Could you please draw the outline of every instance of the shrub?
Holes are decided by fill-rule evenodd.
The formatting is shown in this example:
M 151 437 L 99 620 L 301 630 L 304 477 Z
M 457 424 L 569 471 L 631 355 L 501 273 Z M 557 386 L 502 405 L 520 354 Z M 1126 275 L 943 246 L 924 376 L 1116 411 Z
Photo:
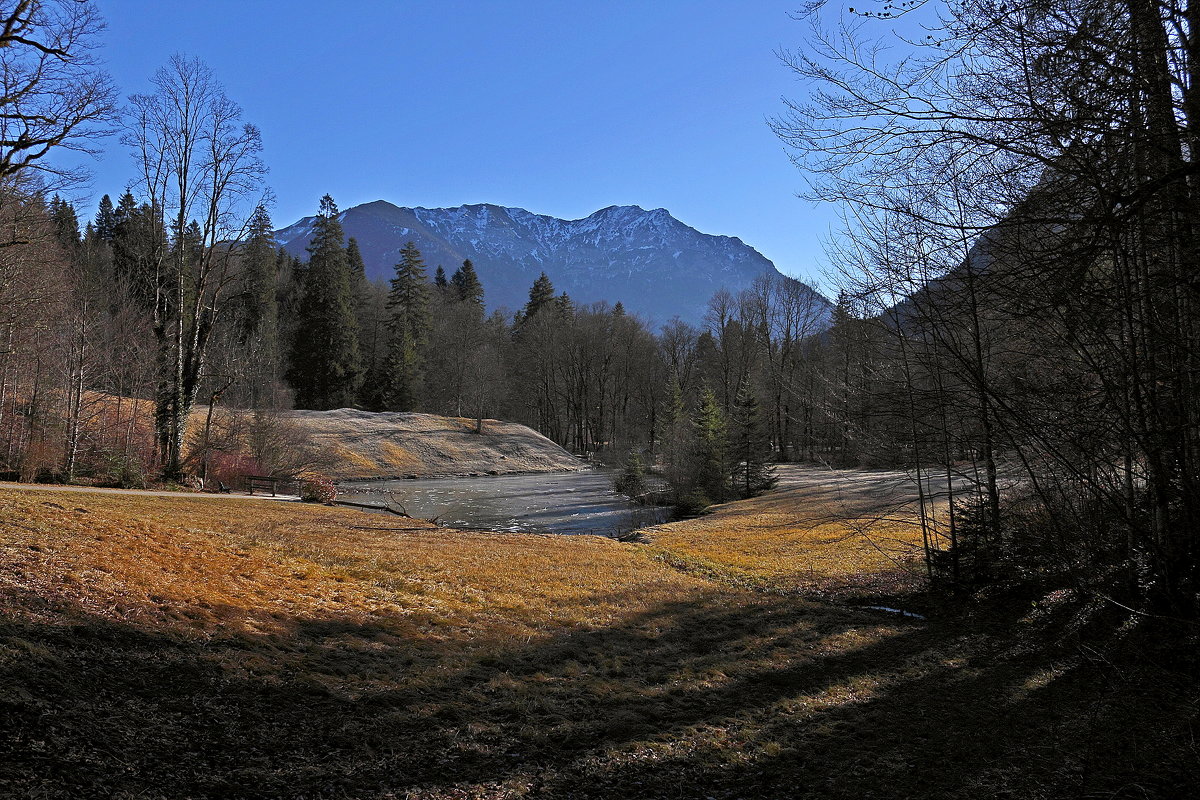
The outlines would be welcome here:
M 328 505 L 332 505 L 338 495 L 338 490 L 332 479 L 323 475 L 313 475 L 302 482 L 300 497 L 305 502 L 317 502 Z
M 691 517 L 700 515 L 712 504 L 712 500 L 702 492 L 697 490 L 689 492 L 678 498 L 674 505 L 674 509 L 677 516 L 682 517 Z
M 625 462 L 623 471 L 614 482 L 614 489 L 619 492 L 638 502 L 645 502 L 645 496 L 647 489 L 645 478 L 645 466 L 640 456 L 636 451 L 630 453 Z
M 122 454 L 113 454 L 110 458 L 102 478 L 103 485 L 129 489 L 144 489 L 147 485 L 147 473 L 144 465 L 141 460 L 133 456 L 126 456 Z

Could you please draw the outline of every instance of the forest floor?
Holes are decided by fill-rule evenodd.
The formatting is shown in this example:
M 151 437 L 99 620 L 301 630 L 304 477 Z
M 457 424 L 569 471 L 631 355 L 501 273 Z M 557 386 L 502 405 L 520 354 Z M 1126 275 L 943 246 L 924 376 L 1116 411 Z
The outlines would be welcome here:
M 719 507 L 712 515 L 651 530 L 646 544 L 622 544 L 601 538 L 459 532 L 412 520 L 295 503 L 0 489 L 0 796 L 27 798 L 1167 798 L 1188 796 L 1200 780 L 1194 729 L 1200 698 L 1193 677 L 1143 645 L 1162 637 L 1129 620 L 1119 640 L 1094 636 L 1097 615 L 1062 591 L 1018 603 L 980 601 L 961 609 L 903 594 L 917 587 L 900 512 L 883 514 L 872 493 L 796 470 L 771 496 Z M 923 603 L 924 620 L 852 607 L 876 597 L 891 604 Z

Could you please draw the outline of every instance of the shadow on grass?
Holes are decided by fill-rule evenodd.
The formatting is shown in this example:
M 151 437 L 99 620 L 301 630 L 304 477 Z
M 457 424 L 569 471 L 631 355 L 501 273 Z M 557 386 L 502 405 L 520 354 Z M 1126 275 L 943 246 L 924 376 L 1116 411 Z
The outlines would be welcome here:
M 544 797 L 746 797 L 1170 797 L 1196 775 L 1178 758 L 1167 772 L 1159 743 L 1191 718 L 1145 719 L 1144 702 L 1095 704 L 1098 684 L 1080 670 L 1055 673 L 1045 655 L 1002 648 L 994 640 L 965 628 L 905 626 L 882 618 L 767 597 L 698 593 L 693 601 L 663 605 L 606 628 L 570 631 L 524 642 L 487 642 L 447 630 L 414 639 L 397 635 L 388 623 L 335 618 L 277 620 L 288 633 L 200 639 L 100 619 L 75 608 L 50 609 L 63 624 L 7 619 L 0 623 L 0 797 Z

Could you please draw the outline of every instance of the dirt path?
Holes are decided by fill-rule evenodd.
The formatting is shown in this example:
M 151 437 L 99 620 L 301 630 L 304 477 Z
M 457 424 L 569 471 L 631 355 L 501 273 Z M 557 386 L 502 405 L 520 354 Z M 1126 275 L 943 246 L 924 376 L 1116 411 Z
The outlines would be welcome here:
M 162 497 L 196 499 L 222 499 L 284 501 L 300 501 L 297 495 L 279 495 L 273 496 L 259 494 L 255 495 L 232 493 L 221 494 L 217 493 L 188 492 L 161 490 L 145 490 L 47 484 L 34 484 L 0 481 L 0 488 L 14 490 L 87 493 Z

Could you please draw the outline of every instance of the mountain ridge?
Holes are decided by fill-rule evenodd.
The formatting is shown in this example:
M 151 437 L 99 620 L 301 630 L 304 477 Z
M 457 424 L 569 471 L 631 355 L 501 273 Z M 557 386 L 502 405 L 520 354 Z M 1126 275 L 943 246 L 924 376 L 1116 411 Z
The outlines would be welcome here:
M 483 203 L 440 208 L 402 207 L 380 199 L 347 209 L 338 215 L 347 236 L 356 238 L 370 279 L 389 279 L 404 243 L 412 240 L 421 252 L 431 273 L 439 264 L 450 274 L 468 257 L 473 262 L 483 284 L 489 308 L 519 309 L 525 302 L 529 287 L 541 272 L 546 272 L 558 292 L 565 291 L 578 303 L 621 302 L 627 310 L 660 324 L 676 316 L 693 323 L 701 322 L 709 298 L 721 287 L 734 292 L 747 287 L 760 275 L 782 276 L 771 261 L 738 237 L 699 232 L 661 208 L 648 210 L 636 205 L 610 205 L 578 219 L 567 220 L 514 207 Z M 290 253 L 305 259 L 315 217 L 306 217 L 276 232 L 277 241 Z M 813 290 L 814 302 L 827 301 Z

